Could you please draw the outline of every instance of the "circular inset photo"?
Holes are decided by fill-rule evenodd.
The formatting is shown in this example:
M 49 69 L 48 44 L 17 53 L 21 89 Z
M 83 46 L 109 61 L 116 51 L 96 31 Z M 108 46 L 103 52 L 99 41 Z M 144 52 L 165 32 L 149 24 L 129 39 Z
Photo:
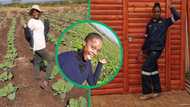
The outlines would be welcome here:
M 63 31 L 61 35 L 58 39 L 56 45 L 56 63 L 59 67 L 60 70 L 59 70 L 64 79 L 68 80 L 69 81 L 74 85 L 75 85 L 80 88 L 89 88 L 87 89 L 97 88 L 107 84 L 114 79 L 114 78 L 118 73 L 122 65 L 123 59 L 123 49 L 120 41 L 118 37 L 115 32 L 113 32 L 111 28 L 104 24 L 96 21 L 90 20 L 80 20 L 72 24 Z

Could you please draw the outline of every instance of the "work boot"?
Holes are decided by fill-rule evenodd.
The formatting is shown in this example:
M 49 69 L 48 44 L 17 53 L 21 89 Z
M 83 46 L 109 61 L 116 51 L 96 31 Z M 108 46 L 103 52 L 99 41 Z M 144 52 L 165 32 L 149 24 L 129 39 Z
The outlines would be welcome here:
M 154 98 L 161 96 L 160 95 L 160 93 L 153 93 L 152 96 Z
M 144 94 L 140 96 L 140 99 L 143 100 L 147 100 L 152 98 L 152 95 L 150 94 Z

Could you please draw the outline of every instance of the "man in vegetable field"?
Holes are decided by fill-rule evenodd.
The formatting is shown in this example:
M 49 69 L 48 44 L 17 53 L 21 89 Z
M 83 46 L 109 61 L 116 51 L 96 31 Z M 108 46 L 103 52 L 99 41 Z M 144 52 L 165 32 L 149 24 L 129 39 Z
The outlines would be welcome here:
M 142 91 L 143 95 L 139 97 L 141 98 L 139 99 L 146 100 L 152 98 L 158 97 L 159 96 L 161 91 L 160 80 L 158 69 L 157 61 L 159 58 L 165 46 L 166 37 L 166 33 L 169 27 L 175 22 L 180 19 L 179 13 L 176 10 L 174 6 L 171 6 L 170 11 L 171 9 L 172 16 L 169 18 L 162 18 L 161 15 L 161 7 L 159 3 L 155 3 L 152 10 L 153 12 L 153 17 L 149 22 L 147 25 L 146 31 L 145 34 L 145 40 L 144 44 L 142 48 L 142 52 L 139 53 L 142 54 L 138 56 L 140 56 L 144 54 L 145 58 L 145 61 L 143 65 L 142 66 L 142 73 L 141 71 L 142 77 Z
M 84 41 L 84 44 L 83 49 L 82 49 L 78 51 L 72 51 L 61 53 L 59 56 L 59 63 L 61 68 L 66 76 L 71 80 L 77 83 L 82 85 L 85 81 L 86 80 L 89 85 L 96 85 L 98 79 L 101 73 L 102 65 L 108 62 L 104 59 L 100 60 L 97 65 L 95 72 L 94 74 L 92 70 L 91 59 L 98 54 L 101 50 L 102 46 L 103 38 L 97 33 L 92 32 L 87 35 Z
M 31 18 L 28 22 L 26 26 L 24 26 L 25 34 L 26 38 L 29 42 L 31 47 L 32 47 L 34 55 L 33 61 L 35 72 L 35 77 L 38 81 L 40 78 L 40 69 L 41 61 L 45 60 L 46 62 L 47 60 L 46 74 L 45 81 L 44 79 L 41 83 L 41 87 L 43 88 L 47 88 L 48 84 L 48 82 L 50 75 L 51 70 L 52 72 L 53 60 L 45 49 L 46 47 L 46 38 L 49 28 L 47 25 L 40 20 L 40 16 L 42 13 L 42 12 L 38 5 L 33 5 L 31 10 L 30 10 L 29 14 L 31 17 Z

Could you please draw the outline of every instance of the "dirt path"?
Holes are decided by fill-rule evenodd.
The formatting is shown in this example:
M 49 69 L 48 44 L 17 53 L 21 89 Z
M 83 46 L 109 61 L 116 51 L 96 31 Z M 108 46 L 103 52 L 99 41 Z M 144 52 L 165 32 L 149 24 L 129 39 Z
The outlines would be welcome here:
M 5 99 L 3 99 L 0 101 L 0 105 L 3 107 L 63 107 L 62 103 L 59 101 L 61 100 L 54 96 L 53 97 L 53 93 L 45 91 L 39 87 L 39 83 L 35 80 L 34 79 L 33 65 L 29 62 L 32 58 L 32 52 L 29 48 L 29 46 L 25 40 L 24 37 L 24 35 L 22 27 L 19 22 L 20 22 L 19 18 L 17 18 L 16 40 L 16 46 L 18 54 L 18 58 L 16 60 L 16 66 L 14 69 L 14 76 L 15 76 L 13 80 L 17 87 L 18 85 L 19 89 L 16 96 L 16 100 L 12 102 Z
M 190 107 L 190 95 L 186 93 L 188 92 L 182 91 L 173 91 L 169 92 L 164 92 L 160 97 L 153 99 L 145 101 L 139 100 L 139 94 L 135 94 L 119 95 L 109 95 L 93 96 L 92 99 L 92 107 Z

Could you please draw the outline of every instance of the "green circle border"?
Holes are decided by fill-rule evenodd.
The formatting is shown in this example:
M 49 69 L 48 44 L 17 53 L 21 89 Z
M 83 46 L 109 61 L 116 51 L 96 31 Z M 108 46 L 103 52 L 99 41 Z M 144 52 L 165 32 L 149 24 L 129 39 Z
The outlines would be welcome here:
M 123 48 L 120 40 L 116 33 L 116 32 L 113 31 L 112 28 L 111 28 L 105 24 L 102 23 L 94 20 L 77 20 L 77 21 L 72 23 L 71 25 L 64 29 L 60 36 L 59 36 L 55 46 L 56 62 L 57 67 L 58 65 L 59 70 L 58 70 L 61 75 L 63 79 L 65 79 L 70 82 L 75 86 L 79 88 L 83 88 L 88 89 L 98 88 L 107 84 L 113 80 L 114 80 L 114 79 L 117 75 L 119 73 L 121 66 L 122 68 L 123 62 Z M 60 66 L 59 63 L 58 58 L 59 52 L 59 48 L 61 44 L 60 44 L 66 32 L 67 32 L 74 27 L 79 24 L 83 24 L 86 23 L 96 23 L 101 25 L 105 27 L 111 31 L 112 31 L 116 39 L 119 44 L 116 45 L 119 45 L 119 64 L 117 68 L 114 70 L 117 72 L 114 72 L 114 75 L 110 77 L 109 78 L 106 82 L 105 80 L 102 84 L 95 85 L 93 86 L 85 85 L 81 85 L 68 78 L 62 71 L 63 71 Z

